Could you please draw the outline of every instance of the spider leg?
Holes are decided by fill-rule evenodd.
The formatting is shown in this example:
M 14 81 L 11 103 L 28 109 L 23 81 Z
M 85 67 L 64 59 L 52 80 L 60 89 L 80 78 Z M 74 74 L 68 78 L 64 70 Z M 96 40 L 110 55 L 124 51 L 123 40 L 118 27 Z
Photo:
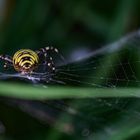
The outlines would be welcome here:
M 60 55 L 61 60 L 62 58 L 63 63 L 67 63 L 65 61 L 65 59 L 61 53 L 59 53 L 58 49 L 52 46 L 48 46 L 44 48 L 42 48 L 38 51 L 35 52 L 39 53 L 43 52 L 41 53 L 47 53 L 45 54 L 49 55 L 49 53 L 56 53 L 59 57 Z
M 4 68 L 7 68 L 8 66 L 12 66 L 13 64 L 12 58 L 10 56 L 6 55 L 0 55 L 0 59 L 4 61 Z
M 53 61 L 52 57 L 48 57 L 46 60 L 47 66 L 50 72 L 51 70 L 53 74 L 54 72 L 55 74 L 55 65 Z
M 52 57 L 45 57 L 44 68 L 45 72 L 48 71 L 50 73 L 55 73 L 55 65 L 53 61 Z
M 51 56 L 50 58 L 49 55 L 46 50 L 42 48 L 40 51 L 36 51 L 37 53 L 40 57 L 43 56 L 43 62 L 44 70 L 42 70 L 46 72 L 47 71 L 49 73 L 55 73 L 55 65 Z
M 65 61 L 64 57 L 60 54 L 57 48 L 51 47 L 44 47 L 46 48 L 41 48 L 41 49 L 36 51 L 36 52 L 38 55 L 41 61 L 42 62 L 43 62 L 43 70 L 42 68 L 43 72 L 47 73 L 46 72 L 48 73 L 47 79 L 49 79 L 49 81 L 52 81 L 52 75 L 51 74 L 55 74 L 56 73 L 56 69 L 52 56 L 51 58 L 51 53 L 55 53 L 60 56 L 60 57 L 63 61 L 64 63 Z M 43 60 L 42 59 L 43 57 Z M 50 77 L 49 75 L 50 74 Z

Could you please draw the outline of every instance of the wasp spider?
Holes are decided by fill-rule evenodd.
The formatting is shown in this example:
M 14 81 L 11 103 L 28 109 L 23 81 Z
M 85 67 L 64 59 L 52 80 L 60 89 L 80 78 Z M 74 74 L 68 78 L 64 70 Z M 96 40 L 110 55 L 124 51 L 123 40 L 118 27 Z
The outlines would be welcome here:
M 23 49 L 19 50 L 15 53 L 13 57 L 6 55 L 0 55 L 0 59 L 4 61 L 4 67 L 12 66 L 17 72 L 23 75 L 33 75 L 31 74 L 35 72 L 34 71 L 40 66 L 41 63 L 45 68 L 45 72 L 43 73 L 55 73 L 55 68 L 56 70 L 52 57 L 50 56 L 50 52 L 54 52 L 58 54 L 59 54 L 58 49 L 57 49 L 53 47 L 45 47 L 47 48 L 42 48 L 39 50 L 35 51 L 28 49 Z M 61 54 L 60 56 L 62 57 Z

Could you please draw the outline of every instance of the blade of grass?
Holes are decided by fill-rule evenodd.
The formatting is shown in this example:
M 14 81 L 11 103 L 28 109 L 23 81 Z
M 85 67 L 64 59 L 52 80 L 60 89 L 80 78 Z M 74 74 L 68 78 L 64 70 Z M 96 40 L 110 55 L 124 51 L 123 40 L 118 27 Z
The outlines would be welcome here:
M 113 89 L 105 88 L 99 89 L 101 88 L 81 88 L 63 87 L 54 87 L 44 88 L 40 86 L 36 87 L 31 86 L 27 85 L 6 83 L 0 83 L 0 95 L 3 96 L 19 98 L 26 99 L 33 99 L 37 100 L 46 99 L 53 99 L 72 98 L 105 98 L 124 97 L 140 97 L 140 89 L 138 88 L 115 88 Z

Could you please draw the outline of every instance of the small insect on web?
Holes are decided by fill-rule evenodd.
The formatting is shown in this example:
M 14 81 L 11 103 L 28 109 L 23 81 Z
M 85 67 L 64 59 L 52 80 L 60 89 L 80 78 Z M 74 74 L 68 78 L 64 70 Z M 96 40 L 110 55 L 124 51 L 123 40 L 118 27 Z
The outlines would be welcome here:
M 6 55 L 0 55 L 0 59 L 4 61 L 4 68 L 10 67 L 11 68 L 14 70 L 14 73 L 10 74 L 10 73 L 3 72 L 5 73 L 0 73 L 0 79 L 17 78 L 28 80 L 34 83 L 39 83 L 43 82 L 47 83 L 52 82 L 61 82 L 59 81 L 53 80 L 53 76 L 54 76 L 56 72 L 56 67 L 53 58 L 52 54 L 54 53 L 58 54 L 63 61 L 64 61 L 64 57 L 57 51 L 59 50 L 53 47 L 45 47 L 47 48 L 42 48 L 36 51 L 35 51 L 28 49 L 23 49 L 19 50 L 15 53 L 13 57 Z M 15 72 L 16 70 L 16 74 Z

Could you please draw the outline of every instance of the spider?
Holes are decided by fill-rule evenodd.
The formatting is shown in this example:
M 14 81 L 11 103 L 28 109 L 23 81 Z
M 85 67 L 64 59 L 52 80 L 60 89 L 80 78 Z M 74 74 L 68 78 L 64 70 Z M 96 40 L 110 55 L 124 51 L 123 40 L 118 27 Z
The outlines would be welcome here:
M 0 55 L 0 59 L 4 61 L 4 68 L 7 68 L 8 66 L 12 66 L 15 70 L 16 71 L 22 75 L 29 76 L 31 76 L 34 72 L 39 66 L 42 60 L 43 65 L 45 68 L 45 72 L 43 73 L 45 76 L 46 71 L 50 73 L 55 73 L 56 70 L 52 57 L 49 56 L 50 52 L 54 52 L 58 54 L 59 54 L 58 49 L 53 47 L 44 47 L 46 48 L 42 48 L 36 51 L 35 51 L 28 49 L 23 49 L 19 50 L 15 53 L 13 57 L 12 57 L 8 55 Z M 60 54 L 61 58 L 63 57 Z M 39 76 L 40 78 L 40 75 Z

